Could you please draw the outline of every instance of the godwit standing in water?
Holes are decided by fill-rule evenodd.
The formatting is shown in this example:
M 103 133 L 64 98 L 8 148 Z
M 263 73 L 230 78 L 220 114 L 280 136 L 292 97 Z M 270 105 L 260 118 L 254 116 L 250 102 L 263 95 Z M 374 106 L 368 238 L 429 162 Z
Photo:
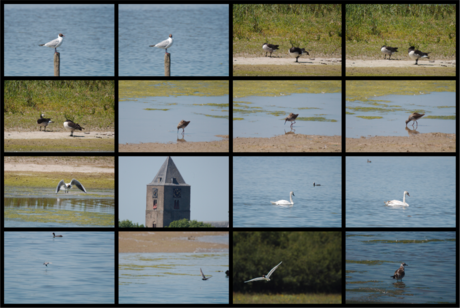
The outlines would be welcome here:
M 408 266 L 406 263 L 402 263 L 400 267 L 400 268 L 395 271 L 395 275 L 389 277 L 393 277 L 391 278 L 396 279 L 398 280 L 401 279 L 402 281 L 402 279 L 405 275 L 405 268 L 403 267 Z
M 417 123 L 417 127 L 418 127 L 418 123 L 417 120 L 424 116 L 426 114 L 420 114 L 415 112 L 411 114 L 406 122 L 406 127 L 407 125 L 410 121 L 416 122 L 415 123 Z M 412 124 L 414 125 L 414 123 Z
M 41 114 L 40 117 L 41 118 L 37 120 L 37 123 L 40 127 L 40 132 L 41 130 L 41 126 L 44 126 L 44 130 L 46 131 L 46 126 L 50 123 L 54 123 L 51 120 L 51 118 L 43 118 L 44 114 Z
M 398 47 L 393 47 L 385 46 L 385 45 L 381 47 L 381 52 L 385 54 L 385 58 L 384 56 L 385 60 L 386 58 L 387 53 L 389 56 L 389 61 L 391 58 L 392 53 L 397 52 L 398 52 Z
M 245 282 L 245 283 L 250 282 L 262 280 L 270 281 L 270 277 L 277 268 L 282 262 L 282 260 L 280 263 L 270 270 L 270 272 L 266 275 L 262 275 L 264 276 L 256 278 L 246 281 Z
M 183 134 L 184 132 L 184 128 L 187 127 L 190 122 L 190 121 L 181 120 L 177 127 L 178 130 L 182 128 L 183 130 Z
M 296 114 L 290 113 L 288 117 L 285 118 L 285 124 L 288 120 L 289 121 L 291 122 L 291 126 L 296 123 L 295 119 L 297 118 L 299 114 Z
M 265 43 L 263 45 L 263 50 L 267 51 L 266 52 L 266 57 L 267 55 L 267 53 L 270 52 L 270 58 L 272 54 L 272 53 L 276 51 L 278 49 L 279 45 L 276 45 Z
M 418 65 L 418 59 L 421 58 L 426 58 L 430 59 L 429 58 L 428 54 L 431 52 L 425 53 L 415 49 L 412 45 L 408 50 L 408 55 L 412 58 L 416 59 L 415 65 Z

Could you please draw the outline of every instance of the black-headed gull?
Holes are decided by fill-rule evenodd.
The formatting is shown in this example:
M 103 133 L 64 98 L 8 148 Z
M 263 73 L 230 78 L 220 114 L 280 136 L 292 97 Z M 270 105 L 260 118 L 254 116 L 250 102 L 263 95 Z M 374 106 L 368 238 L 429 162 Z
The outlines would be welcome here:
M 51 120 L 51 118 L 43 118 L 44 114 L 41 114 L 40 117 L 41 118 L 37 120 L 37 123 L 40 127 L 40 132 L 41 130 L 41 126 L 44 126 L 45 127 L 44 130 L 46 131 L 46 126 L 50 123 L 54 123 Z
M 85 129 L 78 124 L 73 122 L 73 121 L 66 119 L 66 120 L 63 125 L 67 130 L 71 131 L 70 137 L 71 136 L 73 136 L 73 132 L 76 130 L 80 130 Z
M 173 42 L 172 34 L 170 34 L 168 39 L 165 40 L 157 44 L 153 45 L 149 45 L 149 47 L 155 47 L 163 49 L 165 49 L 165 53 L 167 53 L 167 49 L 172 46 Z
M 429 60 L 429 53 L 431 52 L 425 53 L 418 50 L 417 49 L 416 51 L 414 46 L 411 46 L 408 50 L 408 55 L 412 58 L 416 59 L 415 65 L 418 65 L 418 59 L 421 58 L 428 58 Z
M 53 238 L 56 237 L 64 237 L 61 235 L 55 235 L 55 233 L 51 233 L 53 234 Z
M 244 283 L 256 281 L 263 280 L 270 281 L 270 277 L 277 268 L 282 262 L 282 260 L 280 263 L 270 270 L 270 271 L 267 275 L 263 275 L 262 277 L 255 278 L 244 282 Z
M 46 263 L 42 263 L 46 266 L 49 264 L 52 264 L 52 262 L 44 262 Z
M 73 180 L 69 183 L 65 183 L 64 180 L 61 180 L 58 185 L 56 189 L 56 195 L 60 190 L 64 190 L 66 194 L 74 185 L 76 186 L 81 190 L 86 193 L 86 191 L 84 187 L 78 180 L 74 179 L 71 179 Z
M 405 275 L 405 266 L 409 266 L 405 263 L 403 263 L 399 266 L 401 267 L 395 271 L 395 275 L 391 276 L 392 278 L 398 280 L 402 280 L 402 279 Z
M 202 276 L 202 280 L 207 280 L 211 278 L 212 277 L 206 277 L 203 273 L 201 267 L 200 270 Z
M 57 52 L 56 48 L 60 46 L 62 44 L 64 35 L 61 32 L 58 36 L 58 38 L 49 42 L 44 44 L 40 44 L 39 46 L 43 46 L 53 48 L 55 48 L 55 53 L 57 53 Z

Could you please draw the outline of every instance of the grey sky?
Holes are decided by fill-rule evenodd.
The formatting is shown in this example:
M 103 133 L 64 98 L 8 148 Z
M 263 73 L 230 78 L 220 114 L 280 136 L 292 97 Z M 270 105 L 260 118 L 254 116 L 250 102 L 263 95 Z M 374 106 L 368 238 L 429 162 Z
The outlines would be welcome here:
M 187 184 L 191 185 L 191 220 L 206 221 L 228 221 L 229 201 L 229 164 L 228 157 L 192 157 L 170 156 Z M 145 224 L 146 196 L 146 185 L 151 182 L 168 156 L 163 156 L 159 157 L 119 157 L 119 221 L 127 219 L 134 223 Z

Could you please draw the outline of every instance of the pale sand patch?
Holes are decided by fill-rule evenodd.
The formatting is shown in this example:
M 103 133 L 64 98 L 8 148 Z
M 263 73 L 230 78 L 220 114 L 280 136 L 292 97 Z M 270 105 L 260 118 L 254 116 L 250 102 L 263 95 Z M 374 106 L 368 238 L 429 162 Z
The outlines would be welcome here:
M 288 134 L 286 135 L 277 136 L 269 138 L 233 138 L 233 151 L 236 152 L 342 152 L 342 136 L 325 136 L 296 134 Z
M 307 56 L 308 57 L 304 57 L 300 56 L 297 64 L 294 57 L 290 58 L 258 57 L 254 58 L 248 57 L 233 57 L 233 65 L 341 65 L 341 58 L 315 58 Z
M 152 232 L 144 231 L 142 232 L 119 232 L 119 253 L 181 253 L 194 252 L 199 249 L 202 250 L 217 249 L 221 250 L 230 248 L 226 244 L 222 244 L 197 241 L 196 238 L 203 236 L 223 235 L 228 236 L 229 232 Z
M 354 138 L 346 138 L 346 152 L 456 152 L 456 134 L 432 133 L 427 133 L 425 134 L 418 134 L 410 137 L 390 136 L 381 136 Z
M 32 164 L 10 163 L 5 163 L 4 165 L 5 171 L 10 172 L 61 172 L 96 173 L 114 173 L 114 168 L 102 168 L 87 166 L 81 166 L 75 167 L 77 166 L 61 165 L 51 165 L 47 164 L 46 166 L 39 164 Z
M 229 140 L 220 140 L 222 141 L 202 142 L 190 142 L 166 143 L 153 143 L 131 144 L 118 144 L 119 152 L 224 152 L 229 153 Z
M 88 133 L 84 132 L 76 131 L 73 133 L 74 137 L 70 137 L 70 132 L 46 132 L 42 131 L 30 132 L 21 132 L 14 131 L 10 132 L 4 132 L 4 139 L 65 139 L 75 138 L 88 139 L 114 139 L 114 132 L 92 132 Z
M 386 60 L 383 59 L 379 60 L 346 60 L 346 67 L 404 67 L 416 69 L 426 67 L 456 67 L 456 60 L 451 61 L 445 60 L 434 60 L 434 63 L 430 63 L 429 61 L 434 59 L 419 59 L 418 65 L 414 65 L 416 60 L 400 60 L 396 59 Z

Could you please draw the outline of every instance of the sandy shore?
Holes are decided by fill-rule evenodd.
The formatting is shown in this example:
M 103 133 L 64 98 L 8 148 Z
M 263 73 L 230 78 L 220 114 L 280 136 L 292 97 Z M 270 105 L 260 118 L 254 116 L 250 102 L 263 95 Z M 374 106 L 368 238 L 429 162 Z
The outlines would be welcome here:
M 229 152 L 229 140 L 220 140 L 222 141 L 202 142 L 193 142 L 163 143 L 152 143 L 130 144 L 119 144 L 119 152 L 225 152 Z
M 262 57 L 233 57 L 233 65 L 297 65 L 301 64 L 306 65 L 341 65 L 341 58 L 317 58 L 303 57 L 299 57 L 297 64 L 294 57 L 290 58 Z
M 346 152 L 456 152 L 456 134 L 432 133 L 428 133 L 426 134 L 419 134 L 412 136 L 405 137 L 383 136 L 352 138 L 346 138 Z
M 72 138 L 69 132 L 46 132 L 42 131 L 28 132 L 21 132 L 14 131 L 10 132 L 4 132 L 4 140 L 13 139 L 68 139 Z M 100 138 L 109 139 L 114 139 L 114 132 L 88 132 L 90 133 L 82 132 L 74 132 L 74 138 L 95 139 L 102 139 Z
M 4 164 L 5 172 L 68 172 L 91 173 L 114 173 L 114 157 L 80 157 L 76 159 L 72 157 L 57 157 L 49 156 L 51 157 L 29 156 L 4 156 Z
M 228 249 L 228 245 L 222 244 L 197 241 L 196 238 L 201 236 L 224 235 L 228 236 L 228 232 L 150 232 L 145 231 L 141 232 L 119 232 L 119 253 L 179 253 L 194 252 L 199 249 L 201 250 L 218 249 Z
M 434 60 L 434 63 L 428 62 L 431 60 L 433 61 L 433 59 L 428 60 L 419 60 L 417 66 L 413 64 L 415 64 L 415 60 L 387 60 L 382 59 L 380 60 L 345 60 L 346 67 L 404 67 L 417 69 L 417 67 L 456 67 L 456 60 Z
M 291 134 L 267 138 L 233 138 L 233 151 L 236 152 L 342 152 L 342 147 L 341 136 L 325 136 L 313 135 Z

